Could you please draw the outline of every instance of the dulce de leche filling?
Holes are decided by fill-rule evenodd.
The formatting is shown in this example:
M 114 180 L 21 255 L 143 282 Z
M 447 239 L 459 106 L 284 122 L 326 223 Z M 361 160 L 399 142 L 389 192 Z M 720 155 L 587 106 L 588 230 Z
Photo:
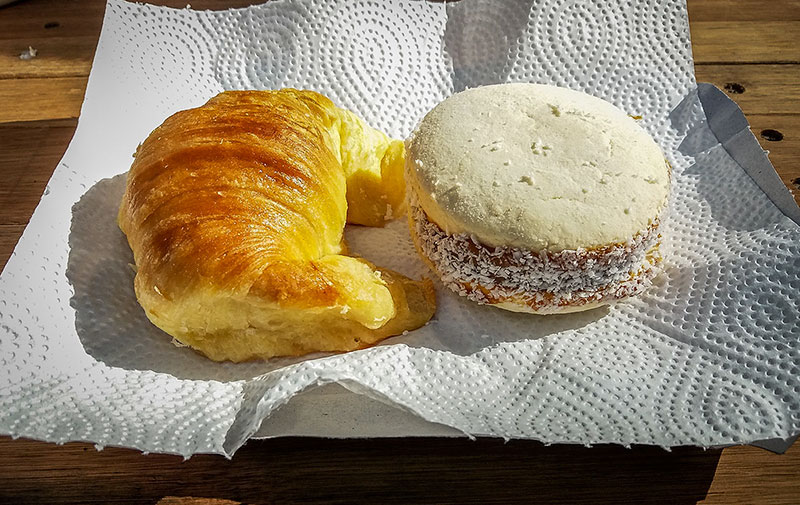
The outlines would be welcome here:
M 648 228 L 638 233 L 627 242 L 555 252 L 543 250 L 538 252 L 509 246 L 489 247 L 468 234 L 447 234 L 426 215 L 413 196 L 409 195 L 410 199 L 409 214 L 415 245 L 439 274 L 445 287 L 480 304 L 493 304 L 508 303 L 539 313 L 558 312 L 588 304 L 604 304 L 637 294 L 650 285 L 661 259 L 658 249 L 660 238 L 658 231 L 659 220 L 655 219 Z

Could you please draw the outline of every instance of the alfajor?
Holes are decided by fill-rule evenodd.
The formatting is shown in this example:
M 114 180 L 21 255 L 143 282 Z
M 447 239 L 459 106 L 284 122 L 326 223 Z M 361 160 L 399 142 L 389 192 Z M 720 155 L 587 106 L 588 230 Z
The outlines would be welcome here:
M 476 302 L 509 310 L 546 314 L 585 310 L 635 295 L 647 287 L 659 268 L 660 217 L 666 206 L 670 189 L 670 169 L 659 146 L 632 117 L 608 102 L 584 93 L 555 86 L 519 83 L 487 86 L 462 91 L 444 100 L 426 115 L 406 142 L 406 173 L 411 233 L 418 250 L 450 289 Z

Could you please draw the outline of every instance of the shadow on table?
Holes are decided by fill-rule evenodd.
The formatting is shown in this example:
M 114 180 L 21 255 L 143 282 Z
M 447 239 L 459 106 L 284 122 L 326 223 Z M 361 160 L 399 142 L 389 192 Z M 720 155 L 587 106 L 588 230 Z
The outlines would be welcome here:
M 539 442 L 517 440 L 506 443 L 495 439 L 407 439 L 358 440 L 280 439 L 268 441 L 252 441 L 238 452 L 225 470 L 233 478 L 240 470 L 252 465 L 266 453 L 274 455 L 292 454 L 288 461 L 278 456 L 266 473 L 277 475 L 292 475 L 294 465 L 310 462 L 300 473 L 314 475 L 305 482 L 295 482 L 284 489 L 286 502 L 291 502 L 302 497 L 310 501 L 392 503 L 547 503 L 587 503 L 596 504 L 643 503 L 694 504 L 705 497 L 714 476 L 721 450 L 706 451 L 696 448 L 680 448 L 667 452 L 660 448 L 642 447 L 599 446 L 594 448 L 570 445 L 545 446 Z M 258 486 L 274 486 L 272 477 L 258 483 L 250 483 L 254 492 L 242 501 L 255 503 Z M 196 463 L 199 467 L 212 462 L 203 456 Z M 315 453 L 332 456 L 312 462 Z
M 25 454 L 38 450 L 52 454 L 52 459 L 42 459 L 44 468 L 36 468 L 46 477 L 22 479 L 7 475 L 0 476 L 0 495 L 23 497 L 33 503 L 57 496 L 62 503 L 98 501 L 154 504 L 164 496 L 187 496 L 224 499 L 251 504 L 283 503 L 460 504 L 652 504 L 693 505 L 706 497 L 722 451 L 683 447 L 668 452 L 654 447 L 597 446 L 593 448 L 568 445 L 545 446 L 533 441 L 482 439 L 407 438 L 346 440 L 311 438 L 284 438 L 250 441 L 229 461 L 220 456 L 198 455 L 184 462 L 180 456 L 141 454 L 133 450 L 108 448 L 98 454 L 91 445 L 74 443 L 62 447 L 21 440 L 12 443 L 31 446 Z M 48 479 L 48 460 L 61 469 L 70 468 L 70 478 Z M 118 471 L 107 472 L 109 465 Z

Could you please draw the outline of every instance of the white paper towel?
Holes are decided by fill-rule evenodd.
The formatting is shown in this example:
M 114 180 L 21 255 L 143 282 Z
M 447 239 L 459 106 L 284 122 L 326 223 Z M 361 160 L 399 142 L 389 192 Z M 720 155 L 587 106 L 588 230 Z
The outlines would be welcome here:
M 41 202 L 0 279 L 0 432 L 52 441 L 78 440 L 186 455 L 203 452 L 232 454 L 273 410 L 307 387 L 333 382 L 470 434 L 564 442 L 709 446 L 788 437 L 800 431 L 800 228 L 774 205 L 709 128 L 695 88 L 685 7 L 682 1 L 466 0 L 453 4 L 418 1 L 279 0 L 250 8 L 218 12 L 167 9 L 110 0 L 76 135 L 48 185 Z M 530 316 L 477 306 L 438 288 L 439 311 L 428 326 L 374 348 L 348 354 L 243 364 L 216 364 L 180 347 L 147 322 L 132 293 L 131 253 L 114 221 L 125 173 L 137 144 L 171 112 L 201 104 L 222 89 L 304 87 L 319 90 L 394 136 L 404 136 L 437 101 L 468 86 L 509 81 L 541 82 L 572 87 L 600 96 L 638 116 L 664 149 L 674 169 L 674 197 L 664 225 L 665 273 L 644 296 L 612 307 L 572 315 Z M 379 264 L 418 277 L 425 272 L 410 243 L 403 221 L 381 229 L 348 229 L 351 248 Z

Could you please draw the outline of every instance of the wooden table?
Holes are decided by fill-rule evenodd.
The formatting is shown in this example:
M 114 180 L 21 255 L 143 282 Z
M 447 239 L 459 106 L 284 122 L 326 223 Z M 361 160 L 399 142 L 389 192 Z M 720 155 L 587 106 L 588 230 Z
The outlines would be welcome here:
M 217 456 L 196 456 L 185 462 L 176 456 L 141 454 L 133 450 L 108 448 L 98 453 L 91 444 L 72 443 L 62 446 L 0 436 L 0 503 L 158 503 L 289 503 L 310 501 L 324 503 L 543 503 L 800 504 L 800 442 L 782 456 L 747 446 L 708 451 L 685 447 L 668 452 L 655 448 L 552 446 L 526 441 L 434 439 L 327 440 L 291 438 L 250 442 L 229 461 Z M 0 266 L 4 265 L 32 213 L 51 174 L 73 135 L 101 23 L 105 0 L 25 0 L 0 9 Z M 782 178 L 790 188 L 800 189 L 800 3 L 795 0 L 692 0 L 689 5 L 697 79 L 725 89 L 740 104 Z M 205 2 L 191 1 L 194 7 L 213 8 L 247 5 L 247 1 Z M 37 57 L 26 62 L 17 56 L 31 45 L 39 51 Z M 165 2 L 182 8 L 187 0 Z

